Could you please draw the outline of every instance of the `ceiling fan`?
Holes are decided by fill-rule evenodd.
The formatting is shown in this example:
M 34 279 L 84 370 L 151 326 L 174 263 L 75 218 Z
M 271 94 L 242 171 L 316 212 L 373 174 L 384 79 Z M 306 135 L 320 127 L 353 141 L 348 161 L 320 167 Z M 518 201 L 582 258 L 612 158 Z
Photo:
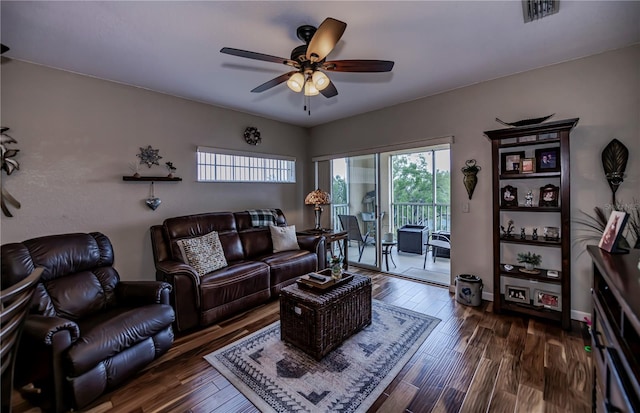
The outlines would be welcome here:
M 326 56 L 331 52 L 342 36 L 348 24 L 332 18 L 326 18 L 317 29 L 310 25 L 304 25 L 297 28 L 297 37 L 306 43 L 292 50 L 290 59 L 260 53 L 225 47 L 220 50 L 221 53 L 242 57 L 287 65 L 295 69 L 266 82 L 254 88 L 251 92 L 258 93 L 265 91 L 286 81 L 289 88 L 296 92 L 304 92 L 305 96 L 314 96 L 320 93 L 325 97 L 330 98 L 338 94 L 336 87 L 323 71 L 332 72 L 390 72 L 395 62 L 383 60 L 346 60 L 326 61 Z

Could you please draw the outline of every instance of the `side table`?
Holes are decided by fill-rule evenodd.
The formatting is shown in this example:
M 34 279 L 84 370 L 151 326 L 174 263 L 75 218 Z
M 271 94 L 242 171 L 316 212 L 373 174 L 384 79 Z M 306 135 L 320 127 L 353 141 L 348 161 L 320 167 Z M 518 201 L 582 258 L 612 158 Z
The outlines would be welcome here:
M 393 258 L 391 254 L 392 252 L 393 246 L 397 245 L 397 242 L 393 241 L 382 241 L 381 246 L 382 244 L 382 253 L 385 259 L 386 270 L 389 271 L 389 257 L 391 257 L 391 260 L 394 266 L 394 267 L 398 268 L 397 267 Z
M 346 271 L 348 268 L 348 231 L 341 231 L 337 232 L 328 230 L 322 230 L 322 231 L 311 229 L 296 232 L 302 235 L 308 235 L 325 236 L 325 243 L 328 251 L 332 251 L 333 247 L 332 243 L 337 242 L 342 255 L 343 259 L 343 267 Z

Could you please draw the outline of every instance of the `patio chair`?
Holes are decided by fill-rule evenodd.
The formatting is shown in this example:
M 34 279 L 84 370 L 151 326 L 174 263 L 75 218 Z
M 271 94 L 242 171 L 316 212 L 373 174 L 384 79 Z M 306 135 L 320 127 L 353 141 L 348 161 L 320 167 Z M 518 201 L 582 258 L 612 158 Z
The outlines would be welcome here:
M 343 230 L 347 231 L 347 237 L 348 241 L 357 241 L 358 243 L 359 255 L 358 262 L 360 262 L 365 247 L 368 241 L 370 235 L 369 231 L 364 234 L 366 235 L 362 235 L 358 221 L 356 216 L 352 215 L 338 215 L 340 222 L 342 226 Z
M 446 233 L 441 232 L 432 234 L 431 239 L 425 244 L 428 250 L 431 246 L 432 252 L 433 262 L 435 263 L 440 250 L 450 251 L 451 245 L 450 236 Z M 424 270 L 426 266 L 427 253 L 426 253 L 423 265 Z

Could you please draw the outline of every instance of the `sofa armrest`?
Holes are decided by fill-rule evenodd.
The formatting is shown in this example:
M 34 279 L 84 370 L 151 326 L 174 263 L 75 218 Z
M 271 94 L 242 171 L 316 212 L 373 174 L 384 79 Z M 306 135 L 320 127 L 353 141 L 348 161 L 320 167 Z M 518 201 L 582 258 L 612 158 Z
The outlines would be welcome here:
M 171 285 L 170 304 L 174 307 L 176 319 L 174 324 L 177 331 L 184 331 L 198 325 L 200 319 L 199 310 L 201 306 L 200 278 L 195 269 L 187 264 L 177 261 L 167 260 L 165 261 L 156 262 L 156 279 L 167 283 Z
M 169 295 L 172 288 L 170 284 L 166 282 L 156 281 L 120 281 L 116 288 L 116 293 L 119 301 L 124 303 L 136 305 L 143 304 L 170 304 Z
M 317 270 L 323 270 L 326 266 L 326 245 L 324 236 L 312 235 L 297 235 L 298 243 L 301 249 L 307 250 L 316 254 L 318 262 L 317 265 L 318 266 Z
M 73 321 L 59 317 L 49 317 L 41 315 L 29 315 L 25 321 L 23 334 L 29 337 L 33 341 L 49 346 L 54 342 L 53 337 L 58 334 L 68 335 L 68 339 L 61 342 L 68 342 L 67 347 L 78 339 L 80 332 L 78 325 Z

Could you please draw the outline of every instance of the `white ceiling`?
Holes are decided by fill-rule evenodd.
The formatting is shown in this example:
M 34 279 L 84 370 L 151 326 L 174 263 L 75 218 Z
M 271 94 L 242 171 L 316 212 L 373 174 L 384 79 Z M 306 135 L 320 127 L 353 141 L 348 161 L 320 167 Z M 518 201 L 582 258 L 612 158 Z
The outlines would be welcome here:
M 640 42 L 640 1 L 561 1 L 559 13 L 540 20 L 524 24 L 521 1 L 399 1 L 387 2 L 307 1 L 285 2 L 262 1 L 138 2 L 15 2 L 2 0 L 1 5 L 1 42 L 11 48 L 4 56 L 119 82 L 307 127 L 393 105 L 491 79 L 631 45 Z M 289 58 L 292 49 L 302 43 L 296 36 L 296 28 L 304 24 L 318 25 L 328 16 L 348 23 L 344 36 L 326 60 L 353 59 L 379 59 L 396 61 L 392 73 L 328 73 L 340 93 L 329 100 L 321 95 L 311 98 L 311 117 L 303 109 L 303 97 L 282 84 L 260 94 L 249 93 L 255 87 L 291 69 L 287 66 L 222 54 L 218 51 L 225 46 Z

